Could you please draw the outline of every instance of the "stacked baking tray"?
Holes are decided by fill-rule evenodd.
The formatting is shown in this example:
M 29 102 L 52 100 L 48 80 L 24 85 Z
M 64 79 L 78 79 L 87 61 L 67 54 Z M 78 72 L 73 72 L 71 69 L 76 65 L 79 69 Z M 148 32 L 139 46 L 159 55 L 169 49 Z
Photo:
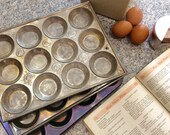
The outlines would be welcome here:
M 102 84 L 117 78 L 121 77 L 126 74 L 126 70 L 125 70 L 113 51 L 109 42 L 89 2 L 87 2 L 68 9 L 62 10 L 50 16 L 41 18 L 36 20 L 8 30 L 0 33 L 0 79 L 1 115 L 4 121 L 9 121 L 54 103 Z
M 95 88 L 77 95 L 71 97 L 63 100 L 59 102 L 53 104 L 45 108 L 32 113 L 26 115 L 14 120 L 10 122 L 10 126 L 13 131 L 13 134 L 16 135 L 24 135 L 28 134 L 38 128 L 39 128 L 45 124 L 46 124 L 52 120 L 53 119 L 59 116 L 63 113 L 67 111 L 76 105 L 83 101 L 88 101 L 88 98 L 91 97 L 95 100 L 96 98 L 93 98 L 96 94 L 101 91 L 104 95 L 108 95 L 116 89 L 121 84 L 122 80 L 120 80 L 116 82 L 115 83 L 111 82 L 106 85 L 98 87 Z M 105 97 L 100 96 L 102 95 L 100 93 L 98 98 L 97 96 L 97 100 L 101 100 L 100 101 Z M 66 123 L 63 123 L 63 127 L 65 124 Z M 76 117 L 78 118 L 79 116 L 77 115 Z M 107 86 L 112 85 L 109 87 Z M 75 113 L 74 115 L 76 115 Z M 86 110 L 87 112 L 87 109 Z

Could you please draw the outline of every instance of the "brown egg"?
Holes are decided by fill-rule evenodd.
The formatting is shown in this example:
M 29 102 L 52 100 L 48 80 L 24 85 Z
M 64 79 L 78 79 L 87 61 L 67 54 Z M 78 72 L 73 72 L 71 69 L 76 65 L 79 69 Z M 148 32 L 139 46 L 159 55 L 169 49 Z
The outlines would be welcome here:
M 136 26 L 132 29 L 132 31 L 130 35 L 130 39 L 133 44 L 140 44 L 144 42 L 147 38 L 149 34 L 149 30 L 148 27 L 142 24 L 140 24 Z
M 120 38 L 122 38 L 126 36 L 131 32 L 132 28 L 132 24 L 127 21 L 119 21 L 115 23 L 112 28 L 112 34 L 117 37 Z
M 137 25 L 141 22 L 143 18 L 143 14 L 141 9 L 137 7 L 131 7 L 133 8 L 129 9 L 126 15 L 126 20 L 128 21 L 133 25 Z

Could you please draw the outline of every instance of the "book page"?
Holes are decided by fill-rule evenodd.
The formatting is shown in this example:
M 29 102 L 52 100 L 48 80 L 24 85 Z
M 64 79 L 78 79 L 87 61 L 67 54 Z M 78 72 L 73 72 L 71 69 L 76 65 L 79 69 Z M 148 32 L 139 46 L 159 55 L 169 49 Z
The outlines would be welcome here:
M 140 82 L 135 78 L 133 78 L 117 92 L 110 97 L 93 112 L 88 116 L 84 119 L 84 122 L 87 127 L 93 134 L 98 135 L 166 135 L 170 134 L 170 127 L 169 129 L 170 121 L 170 116 L 167 110 L 152 96 L 150 92 L 148 92 L 144 86 L 140 84 Z
M 163 105 L 170 113 L 170 49 L 169 49 L 153 61 L 140 72 L 137 75 L 137 77 L 147 88 Z

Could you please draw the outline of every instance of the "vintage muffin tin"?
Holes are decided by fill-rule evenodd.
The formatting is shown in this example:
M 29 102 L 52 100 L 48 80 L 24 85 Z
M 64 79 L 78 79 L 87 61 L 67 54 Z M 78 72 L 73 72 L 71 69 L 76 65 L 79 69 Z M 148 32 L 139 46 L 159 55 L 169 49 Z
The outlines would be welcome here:
M 84 91 L 98 85 L 109 81 L 124 75 L 126 72 L 111 47 L 109 42 L 106 37 L 106 35 L 102 29 L 100 24 L 89 2 L 86 2 L 68 9 L 62 10 L 50 16 L 39 19 L 8 30 L 0 33 L 0 85 L 1 107 L 1 114 L 4 121 L 8 121 L 24 115 L 46 106 L 70 96 Z
M 116 80 L 106 84 L 99 86 L 87 91 L 71 97 L 67 99 L 62 100 L 47 107 L 38 111 L 28 114 L 25 116 L 23 116 L 10 122 L 10 125 L 14 135 L 25 135 L 47 123 L 54 118 L 58 116 L 64 112 L 88 98 L 94 95 L 100 91 L 105 91 L 108 89 L 112 91 L 117 88 L 121 84 L 122 80 L 121 78 L 119 81 L 115 82 Z M 109 87 L 107 86 L 112 85 Z

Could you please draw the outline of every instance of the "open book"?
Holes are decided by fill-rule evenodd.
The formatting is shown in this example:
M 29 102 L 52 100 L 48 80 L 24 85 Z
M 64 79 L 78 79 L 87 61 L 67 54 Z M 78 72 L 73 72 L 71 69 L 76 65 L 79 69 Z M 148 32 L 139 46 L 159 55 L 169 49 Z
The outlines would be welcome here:
M 170 135 L 170 49 L 166 51 L 148 65 L 118 91 L 110 97 L 102 104 L 95 110 L 84 119 L 84 123 L 91 132 L 96 135 Z

